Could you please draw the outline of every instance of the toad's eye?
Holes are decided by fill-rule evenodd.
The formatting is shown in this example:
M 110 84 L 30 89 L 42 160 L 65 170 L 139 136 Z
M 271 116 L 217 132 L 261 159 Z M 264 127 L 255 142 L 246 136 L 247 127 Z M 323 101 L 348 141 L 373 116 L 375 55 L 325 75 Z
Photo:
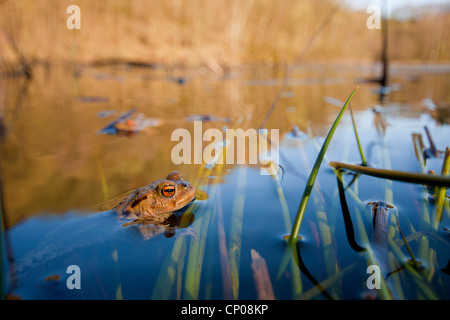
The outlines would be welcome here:
M 162 195 L 166 197 L 172 197 L 175 193 L 175 186 L 171 185 L 166 185 L 168 186 L 164 186 L 161 191 Z

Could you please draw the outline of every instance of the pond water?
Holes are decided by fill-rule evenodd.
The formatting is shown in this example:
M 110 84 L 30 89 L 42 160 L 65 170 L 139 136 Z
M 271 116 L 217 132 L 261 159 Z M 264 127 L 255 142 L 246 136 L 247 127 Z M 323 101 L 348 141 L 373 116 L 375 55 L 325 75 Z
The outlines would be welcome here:
M 356 66 L 307 65 L 292 71 L 275 110 L 264 127 L 279 130 L 280 171 L 278 177 L 261 174 L 259 165 L 235 164 L 208 166 L 201 164 L 173 164 L 172 151 L 178 142 L 170 140 L 175 129 L 185 128 L 194 135 L 194 120 L 202 120 L 202 130 L 213 128 L 259 128 L 278 93 L 285 70 L 258 66 L 234 68 L 221 75 L 206 68 L 180 68 L 117 66 L 92 67 L 36 66 L 32 80 L 2 80 L 0 90 L 2 211 L 4 228 L 2 250 L 3 293 L 26 299 L 256 299 L 265 292 L 256 283 L 271 283 L 265 293 L 277 299 L 363 299 L 385 297 L 381 291 L 367 288 L 367 268 L 371 263 L 367 252 L 359 252 L 352 246 L 344 220 L 336 175 L 326 163 L 333 160 L 358 165 L 361 161 L 349 112 L 345 114 L 333 138 L 317 178 L 300 231 L 302 239 L 298 243 L 299 258 L 283 266 L 286 244 L 308 176 L 322 143 L 342 105 L 359 81 L 378 77 L 381 66 L 360 65 Z M 370 202 L 385 201 L 392 205 L 389 251 L 375 254 L 386 255 L 388 263 L 382 269 L 391 297 L 399 299 L 449 299 L 450 218 L 447 198 L 440 224 L 434 227 L 432 222 L 436 207 L 428 189 L 421 185 L 392 181 L 361 175 L 345 192 L 356 243 L 363 247 L 370 242 L 373 227 Z M 425 126 L 438 150 L 445 150 L 450 137 L 450 65 L 391 65 L 391 93 L 380 105 L 377 84 L 363 83 L 351 103 L 365 156 L 372 167 L 415 172 L 422 171 L 414 150 L 413 134 L 420 134 L 427 149 L 430 145 Z M 176 169 L 203 194 L 173 217 L 174 235 L 161 232 L 145 239 L 137 226 L 123 226 L 111 210 L 98 212 L 96 205 L 164 177 Z M 124 134 L 101 130 L 130 109 L 142 125 L 137 132 Z M 68 289 L 67 282 L 72 274 L 67 267 L 78 266 L 81 289 Z M 441 171 L 443 156 L 427 158 L 425 170 Z M 411 256 L 398 230 L 397 219 L 408 244 L 420 267 L 412 267 Z M 345 176 L 345 184 L 353 178 Z

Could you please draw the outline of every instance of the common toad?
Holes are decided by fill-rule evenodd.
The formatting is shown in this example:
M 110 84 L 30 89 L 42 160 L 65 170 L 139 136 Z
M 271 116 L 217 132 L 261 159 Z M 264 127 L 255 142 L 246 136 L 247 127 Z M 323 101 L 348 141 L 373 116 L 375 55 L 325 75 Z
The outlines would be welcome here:
M 182 208 L 194 200 L 196 189 L 188 182 L 183 180 L 182 174 L 175 170 L 164 179 L 157 180 L 152 183 L 138 189 L 133 192 L 117 205 L 114 210 L 119 218 L 126 219 L 151 218 L 157 220 L 159 218 L 163 221 L 173 212 Z

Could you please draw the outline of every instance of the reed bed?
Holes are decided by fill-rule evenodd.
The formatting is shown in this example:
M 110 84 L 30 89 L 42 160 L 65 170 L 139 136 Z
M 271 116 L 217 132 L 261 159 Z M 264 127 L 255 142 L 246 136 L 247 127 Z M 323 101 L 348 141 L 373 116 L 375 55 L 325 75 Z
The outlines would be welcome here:
M 382 274 L 380 289 L 375 290 L 375 297 L 361 288 L 361 298 L 376 298 L 385 300 L 400 299 L 438 299 L 444 290 L 437 267 L 437 245 L 449 245 L 438 233 L 443 212 L 448 214 L 448 202 L 444 191 L 448 182 L 448 148 L 446 152 L 440 177 L 422 173 L 404 172 L 326 161 L 325 156 L 327 148 L 332 142 L 332 136 L 357 89 L 348 98 L 320 149 L 301 199 L 296 218 L 292 223 L 281 179 L 277 173 L 272 175 L 273 186 L 279 201 L 280 214 L 277 218 L 282 219 L 287 233 L 285 251 L 280 261 L 277 274 L 270 272 L 262 253 L 254 249 L 244 253 L 251 255 L 251 265 L 257 297 L 264 299 L 276 299 L 286 294 L 286 284 L 291 285 L 291 297 L 295 299 L 341 299 L 345 297 L 344 289 L 352 274 L 360 274 L 359 270 L 371 265 L 381 266 L 380 254 L 385 256 L 390 271 Z M 244 221 L 246 196 L 247 169 L 241 166 L 236 169 L 237 183 L 229 217 L 230 221 L 229 229 L 225 226 L 220 183 L 214 183 L 223 173 L 223 166 L 215 163 L 200 166 L 196 178 L 197 185 L 209 195 L 209 201 L 193 203 L 184 214 L 195 214 L 196 218 L 194 226 L 198 238 L 177 237 L 160 271 L 151 295 L 150 299 L 208 299 L 217 287 L 221 287 L 224 299 L 240 299 L 242 277 L 241 272 L 242 240 L 245 235 Z M 421 202 L 421 216 L 420 229 L 416 230 L 406 214 L 392 207 L 388 220 L 387 249 L 384 253 L 370 241 L 372 218 L 367 204 L 359 195 L 358 178 L 367 174 L 377 177 L 384 189 L 384 201 L 395 206 L 395 201 L 392 180 L 428 186 L 436 186 L 436 203 L 431 204 L 424 198 Z M 315 212 L 314 222 L 308 221 L 316 229 L 321 252 L 320 261 L 324 266 L 321 274 L 309 269 L 302 256 L 301 226 L 307 208 L 312 206 Z M 357 258 L 349 264 L 342 264 L 337 246 L 336 224 L 341 213 L 344 219 L 347 239 Z M 321 165 L 325 160 L 336 175 L 337 187 L 329 202 L 324 200 L 328 195 L 322 195 L 320 185 L 315 180 Z M 385 137 L 380 133 L 380 165 L 390 168 L 389 151 L 382 141 Z M 368 165 L 356 127 L 357 123 L 352 114 L 355 137 L 362 161 Z M 215 277 L 213 258 L 219 256 L 221 281 Z M 118 282 L 117 298 L 122 298 Z M 412 148 L 420 141 L 415 136 Z M 423 146 L 417 149 L 418 154 L 423 154 Z M 424 164 L 423 158 L 418 157 L 418 164 Z M 357 173 L 349 183 L 347 177 Z M 289 274 L 289 279 L 286 283 L 285 274 Z M 226 152 L 225 143 L 221 152 Z M 218 248 L 218 254 L 214 252 L 214 247 Z M 437 201 L 443 201 L 440 208 Z
M 316 25 L 333 6 L 344 1 L 284 1 L 282 5 L 269 0 L 253 1 L 230 1 L 215 3 L 203 0 L 189 1 L 132 0 L 98 1 L 79 0 L 76 4 L 81 8 L 81 30 L 70 30 L 66 28 L 67 8 L 71 3 L 56 0 L 46 1 L 25 0 L 21 1 L 7 0 L 0 3 L 0 18 L 4 26 L 4 32 L 0 30 L 1 53 L 4 70 L 16 70 L 11 66 L 19 64 L 26 67 L 35 63 L 75 62 L 80 63 L 131 61 L 168 64 L 206 65 L 221 73 L 227 66 L 245 63 L 285 64 L 294 61 L 298 54 L 298 48 L 304 46 Z M 380 32 L 366 29 L 367 12 L 355 12 L 343 7 L 308 55 L 308 61 L 375 61 L 382 43 L 372 38 Z M 448 61 L 449 55 L 445 41 L 449 27 L 448 11 L 435 15 L 430 14 L 419 18 L 415 22 L 395 20 L 390 24 L 389 32 L 396 46 L 390 46 L 393 60 L 431 60 Z M 353 43 L 343 47 L 341 39 L 337 34 L 343 35 Z
M 439 282 L 440 274 L 435 273 L 436 259 L 436 248 L 430 246 L 430 239 L 421 232 L 417 236 L 418 251 L 415 255 L 408 241 L 401 229 L 397 210 L 390 217 L 388 239 L 390 252 L 386 252 L 392 272 L 387 277 L 382 279 L 381 289 L 377 290 L 379 299 L 405 299 L 403 286 L 408 280 L 415 284 L 416 298 L 431 299 L 440 299 L 437 291 L 431 284 L 432 280 Z M 337 175 L 343 213 L 348 210 L 344 193 L 342 171 L 352 172 L 359 176 L 360 174 L 373 176 L 382 179 L 385 183 L 385 200 L 394 203 L 392 187 L 392 181 L 402 181 L 408 183 L 415 183 L 427 186 L 435 191 L 434 215 L 430 218 L 426 198 L 422 202 L 422 227 L 436 237 L 442 217 L 443 203 L 448 201 L 446 197 L 446 189 L 449 185 L 448 174 L 448 147 L 444 156 L 441 174 L 440 176 L 430 174 L 398 171 L 386 169 L 372 168 L 336 162 L 332 162 L 328 165 L 334 168 Z M 352 246 L 353 250 L 364 253 L 369 265 L 378 265 L 378 260 L 368 238 L 362 217 L 364 213 L 364 204 L 358 197 L 357 185 L 355 184 L 352 191 L 347 187 L 346 192 L 352 195 L 352 200 L 359 202 L 356 208 L 356 228 L 359 232 L 359 241 L 364 244 L 363 248 L 354 242 Z M 420 136 L 414 134 L 413 139 L 413 144 L 421 171 L 425 172 L 425 155 L 427 151 L 424 147 Z M 386 167 L 390 167 L 388 151 L 384 144 L 384 135 L 380 132 L 381 144 L 384 155 L 380 154 L 381 163 Z M 361 147 L 356 128 L 356 124 L 352 116 L 352 121 L 357 142 L 361 155 L 362 162 L 367 164 Z M 351 223 L 346 228 L 349 242 L 354 239 L 353 227 Z M 411 233 L 417 233 L 412 226 L 411 222 L 405 217 Z M 436 150 L 428 131 L 426 130 L 432 149 Z M 403 245 L 407 249 L 405 254 L 401 248 Z M 405 274 L 398 275 L 404 268 Z M 397 235 L 401 240 L 394 241 Z M 421 258 L 416 258 L 417 253 Z M 441 238 L 441 242 L 447 242 Z
M 324 158 L 327 146 L 331 143 L 333 133 L 356 90 L 355 89 L 343 107 L 322 146 L 305 189 L 295 221 L 291 222 L 289 211 L 280 178 L 277 174 L 271 175 L 280 204 L 281 219 L 290 235 L 287 239 L 285 252 L 275 278 L 271 277 L 264 258 L 252 248 L 252 265 L 256 289 L 259 297 L 276 298 L 281 295 L 280 288 L 287 289 L 282 285 L 285 272 L 289 270 L 292 293 L 292 297 L 300 299 L 315 299 L 319 297 L 330 299 L 341 299 L 346 280 L 365 260 L 368 265 L 379 265 L 379 249 L 372 246 L 367 225 L 370 214 L 366 204 L 359 196 L 357 179 L 350 185 L 345 182 L 345 177 L 349 174 L 348 170 L 355 171 L 360 175 L 381 171 L 383 175 L 376 175 L 381 181 L 400 180 L 405 182 L 440 186 L 439 190 L 447 186 L 444 178 L 423 174 L 409 173 L 330 162 L 330 166 L 335 168 L 338 184 L 338 190 L 331 201 L 340 203 L 344 214 L 348 216 L 346 225 L 347 237 L 353 250 L 361 257 L 349 265 L 341 266 L 336 248 L 335 227 L 337 211 L 326 205 L 320 193 L 320 187 L 315 183 L 314 179 Z M 161 298 L 167 298 L 172 295 L 160 295 L 166 289 L 175 286 L 175 278 L 184 276 L 182 270 L 185 266 L 184 282 L 178 281 L 182 288 L 178 298 L 196 299 L 200 298 L 201 281 L 205 281 L 203 268 L 206 261 L 204 253 L 205 240 L 213 218 L 218 225 L 218 235 L 223 291 L 226 298 L 239 299 L 241 242 L 243 235 L 243 216 L 244 212 L 246 174 L 245 167 L 237 170 L 238 180 L 231 218 L 231 229 L 229 233 L 224 231 L 219 185 L 209 185 L 208 190 L 215 201 L 214 207 L 196 212 L 200 219 L 198 223 L 199 241 L 181 245 L 186 241 L 178 238 L 168 262 L 179 265 L 162 269 L 158 282 L 166 279 L 164 283 L 157 284 L 154 291 Z M 375 292 L 378 299 L 405 299 L 407 289 L 412 283 L 417 298 L 438 299 L 439 295 L 435 288 L 435 278 L 440 276 L 433 270 L 437 262 L 435 248 L 430 241 L 430 235 L 415 230 L 408 220 L 402 222 L 402 230 L 399 218 L 408 219 L 405 215 L 399 215 L 396 209 L 391 209 L 389 221 L 388 242 L 389 250 L 385 253 L 392 273 L 381 278 L 381 288 Z M 313 193 L 313 204 L 316 211 L 316 221 L 325 273 L 318 279 L 314 272 L 309 271 L 301 256 L 301 224 L 312 190 L 319 190 Z M 384 191 L 385 201 L 395 202 L 391 183 L 385 183 Z M 362 163 L 365 158 L 361 142 L 357 137 L 356 122 L 352 121 Z M 423 221 L 429 225 L 434 218 L 427 217 L 428 213 L 425 209 Z M 389 162 L 386 155 L 380 155 L 381 163 L 389 167 Z M 304 281 L 311 282 L 315 285 L 304 291 Z M 448 156 L 444 161 L 442 177 L 446 172 Z M 430 232 L 436 232 L 437 228 L 435 225 Z M 383 152 L 389 153 L 387 148 L 382 148 Z M 348 203 L 345 194 L 351 196 Z M 187 266 L 183 262 L 186 256 Z M 220 170 L 216 165 L 213 170 Z

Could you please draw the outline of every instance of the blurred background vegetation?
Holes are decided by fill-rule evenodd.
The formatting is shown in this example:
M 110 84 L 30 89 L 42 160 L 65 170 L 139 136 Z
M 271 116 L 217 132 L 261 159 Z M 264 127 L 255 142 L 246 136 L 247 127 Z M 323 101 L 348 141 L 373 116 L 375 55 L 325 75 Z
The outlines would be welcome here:
M 152 0 L 50 0 L 46 1 L 26 0 L 2 0 L 0 4 L 0 19 L 2 27 L 0 34 L 1 57 L 3 64 L 11 65 L 17 62 L 17 50 L 27 62 L 67 62 L 86 63 L 122 60 L 175 65 L 205 65 L 218 70 L 228 66 L 247 64 L 284 64 L 292 62 L 317 28 L 338 1 L 328 0 L 315 1 L 307 0 L 294 0 L 274 1 L 270 0 L 190 1 L 174 0 L 170 1 Z M 422 10 L 421 14 L 407 15 L 403 14 L 401 19 L 391 18 L 389 26 L 389 59 L 396 61 L 450 61 L 450 52 L 448 45 L 450 23 L 448 7 L 441 6 L 438 10 Z M 365 26 L 369 14 L 364 11 L 355 11 L 344 5 L 304 58 L 310 62 L 372 62 L 379 59 L 381 43 L 381 30 L 370 30 Z M 67 6 L 77 4 L 81 10 L 81 30 L 69 30 L 66 26 L 66 21 L 70 14 L 66 13 Z

